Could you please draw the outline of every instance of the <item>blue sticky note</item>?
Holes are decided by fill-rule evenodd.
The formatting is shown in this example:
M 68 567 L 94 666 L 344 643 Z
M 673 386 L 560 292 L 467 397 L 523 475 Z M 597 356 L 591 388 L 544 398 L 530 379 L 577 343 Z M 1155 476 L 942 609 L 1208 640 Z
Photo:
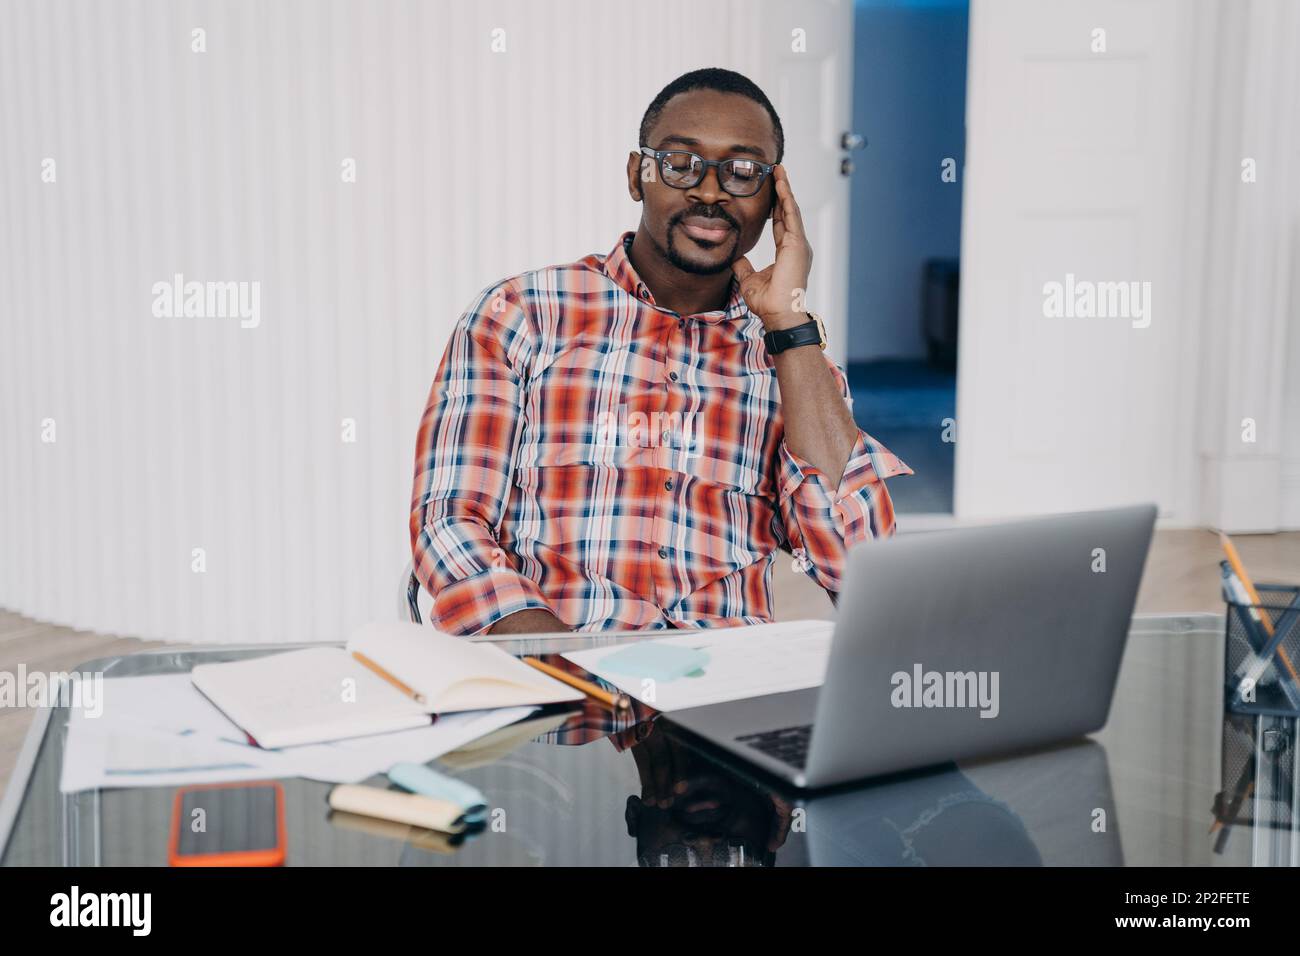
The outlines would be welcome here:
M 600 659 L 597 668 L 640 678 L 666 682 L 683 677 L 704 667 L 710 661 L 707 652 L 698 649 L 652 642 L 643 642 L 624 647 Z

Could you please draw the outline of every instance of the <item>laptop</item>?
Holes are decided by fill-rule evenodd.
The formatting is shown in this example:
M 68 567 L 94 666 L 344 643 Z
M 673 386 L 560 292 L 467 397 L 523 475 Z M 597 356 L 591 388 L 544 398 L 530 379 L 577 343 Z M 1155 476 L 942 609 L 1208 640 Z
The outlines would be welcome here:
M 801 788 L 815 788 L 957 760 L 1013 752 L 1094 732 L 1106 722 L 1155 521 L 1156 506 L 1141 505 L 908 535 L 863 544 L 850 553 L 845 570 L 825 682 L 816 688 L 685 709 L 659 718 Z

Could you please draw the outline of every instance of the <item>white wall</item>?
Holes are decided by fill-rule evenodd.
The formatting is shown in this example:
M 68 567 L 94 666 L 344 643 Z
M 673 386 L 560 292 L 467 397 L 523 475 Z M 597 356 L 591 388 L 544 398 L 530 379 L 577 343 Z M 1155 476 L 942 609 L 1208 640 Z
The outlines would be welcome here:
M 1300 6 L 1279 0 L 1106 3 L 975 0 L 971 10 L 955 510 L 959 518 L 1082 509 L 1142 499 L 1157 500 L 1165 525 L 1207 525 L 1240 531 L 1300 527 L 1300 417 L 1295 233 L 1300 216 L 1300 194 L 1294 185 L 1300 139 L 1295 106 L 1300 89 L 1294 52 L 1300 45 Z M 1047 318 L 1043 309 L 1043 284 L 1067 275 L 1098 281 L 1151 282 L 1150 326 L 1140 329 L 1127 319 Z M 1241 160 L 1256 159 L 1258 181 L 1241 182 Z M 1257 425 L 1257 442 L 1243 442 L 1241 422 L 1249 416 Z M 1106 52 L 1091 49 L 1097 28 L 1106 30 Z
M 649 8 L 601 2 L 213 2 L 25 0 L 0 11 L 0 605 L 61 624 L 149 638 L 221 642 L 339 639 L 361 621 L 393 617 L 404 562 L 415 429 L 449 329 L 477 290 L 506 275 L 608 249 L 640 211 L 627 197 L 623 167 L 646 104 L 669 79 L 700 66 L 730 66 L 768 88 L 794 134 L 789 161 L 796 184 L 815 145 L 797 133 L 817 121 L 819 104 L 799 97 L 779 62 L 808 4 L 666 1 Z M 177 273 L 191 280 L 261 282 L 260 325 L 241 329 L 237 319 L 155 318 L 152 285 Z M 341 182 L 341 162 L 356 158 L 357 183 Z M 206 29 L 207 53 L 190 50 L 194 27 Z M 356 420 L 356 443 L 340 441 L 344 417 Z M 809 48 L 848 41 L 822 29 Z M 489 48 L 496 27 L 505 28 L 506 55 Z M 41 181 L 43 159 L 56 161 L 56 182 Z M 194 573 L 194 548 L 205 549 L 206 571 Z M 54 421 L 54 442 L 42 441 L 45 420 Z

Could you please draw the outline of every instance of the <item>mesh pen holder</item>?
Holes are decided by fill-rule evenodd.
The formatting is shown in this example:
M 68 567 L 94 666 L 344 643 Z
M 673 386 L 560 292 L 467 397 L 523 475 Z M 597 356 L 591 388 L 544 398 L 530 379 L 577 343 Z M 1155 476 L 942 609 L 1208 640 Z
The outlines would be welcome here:
M 1225 657 L 1224 688 L 1226 709 L 1235 713 L 1253 715 L 1262 714 L 1287 717 L 1300 717 L 1300 586 L 1274 584 L 1255 587 L 1261 602 L 1249 604 L 1227 601 L 1225 622 Z M 1269 644 L 1277 645 L 1268 653 Z M 1253 681 L 1246 679 L 1256 674 Z
M 1293 789 L 1289 783 L 1296 770 L 1296 753 L 1294 723 L 1272 715 L 1224 711 L 1221 744 L 1221 790 L 1215 795 L 1212 811 L 1218 823 L 1233 825 L 1253 825 L 1283 830 L 1293 829 L 1293 809 L 1288 798 Z M 1283 780 L 1282 786 L 1270 786 L 1269 781 Z
M 1293 672 L 1300 673 L 1300 587 L 1284 584 L 1257 584 L 1259 603 L 1228 602 L 1224 620 L 1223 673 L 1224 714 L 1220 774 L 1223 789 L 1214 797 L 1214 816 L 1221 824 L 1236 825 L 1250 824 L 1281 830 L 1291 829 L 1293 809 L 1285 796 L 1294 790 L 1288 782 L 1276 786 L 1276 780 L 1290 781 L 1296 769 L 1296 720 L 1300 718 L 1300 682 Z M 1220 834 L 1217 852 L 1222 848 L 1225 834 Z

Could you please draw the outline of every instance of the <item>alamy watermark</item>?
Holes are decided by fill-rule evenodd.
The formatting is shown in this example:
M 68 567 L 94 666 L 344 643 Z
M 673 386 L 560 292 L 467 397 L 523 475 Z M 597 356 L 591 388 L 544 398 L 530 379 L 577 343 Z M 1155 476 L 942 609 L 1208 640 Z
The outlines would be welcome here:
M 82 892 L 78 885 L 72 885 L 68 893 L 55 893 L 51 898 L 50 925 L 56 927 L 130 927 L 134 936 L 148 936 L 151 931 L 151 892 L 114 893 L 106 892 Z
M 921 663 L 915 663 L 911 672 L 897 671 L 891 677 L 891 704 L 896 708 L 979 708 L 981 718 L 995 718 L 999 712 L 999 671 L 925 671 Z
M 599 414 L 596 418 L 594 444 L 599 447 L 671 448 L 678 450 L 689 459 L 701 455 L 699 437 L 695 434 L 691 417 L 678 412 L 655 412 L 629 411 L 627 405 L 621 403 L 616 410 Z
M 19 664 L 16 672 L 0 671 L 0 708 L 28 707 L 33 708 L 59 706 L 81 708 L 89 718 L 99 718 L 103 711 L 103 674 L 99 672 L 28 672 L 24 664 Z
M 176 273 L 171 281 L 161 280 L 154 283 L 151 290 L 153 295 L 152 314 L 157 317 L 182 318 L 239 318 L 241 328 L 254 329 L 260 325 L 260 281 L 186 281 L 183 274 Z
M 1043 284 L 1043 316 L 1050 318 L 1122 318 L 1131 320 L 1133 328 L 1145 329 L 1151 324 L 1151 283 L 1147 281 L 1102 281 L 1078 280 L 1073 273 L 1067 273 L 1064 282 L 1050 281 Z

